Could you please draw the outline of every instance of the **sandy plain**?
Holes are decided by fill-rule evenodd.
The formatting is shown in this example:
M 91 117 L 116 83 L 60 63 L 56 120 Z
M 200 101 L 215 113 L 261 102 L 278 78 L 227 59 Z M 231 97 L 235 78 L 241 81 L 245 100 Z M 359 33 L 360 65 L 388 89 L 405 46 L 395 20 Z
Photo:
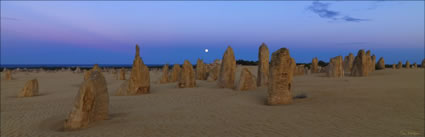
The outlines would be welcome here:
M 267 87 L 262 87 L 249 91 L 237 91 L 229 89 L 217 88 L 215 82 L 197 80 L 197 88 L 176 89 L 176 83 L 159 84 L 160 71 L 151 71 L 151 94 L 135 96 L 113 96 L 123 80 L 116 80 L 113 74 L 104 72 L 108 85 L 108 91 L 110 95 L 110 119 L 98 122 L 85 129 L 67 132 L 62 131 L 65 118 L 71 110 L 80 85 L 83 81 L 83 73 L 61 72 L 18 72 L 13 75 L 14 80 L 9 81 L 1 80 L 1 137 L 8 137 L 131 137 L 142 137 L 146 136 L 157 137 L 165 136 L 170 137 L 205 137 L 252 137 L 256 136 L 273 137 L 289 136 L 293 137 L 332 136 L 360 136 L 364 137 L 371 136 L 379 137 L 398 136 L 424 136 L 424 69 L 403 69 L 398 70 L 388 69 L 373 72 L 367 77 L 359 77 L 329 78 L 323 73 L 317 73 L 309 75 L 296 76 L 293 83 L 293 95 L 305 94 L 308 98 L 298 99 L 291 105 L 270 106 L 265 105 L 267 94 Z M 39 96 L 24 98 L 17 98 L 17 94 L 23 87 L 26 81 L 36 77 L 39 82 Z M 236 80 L 238 79 L 241 68 L 248 67 L 255 76 L 258 69 L 254 66 L 238 66 Z

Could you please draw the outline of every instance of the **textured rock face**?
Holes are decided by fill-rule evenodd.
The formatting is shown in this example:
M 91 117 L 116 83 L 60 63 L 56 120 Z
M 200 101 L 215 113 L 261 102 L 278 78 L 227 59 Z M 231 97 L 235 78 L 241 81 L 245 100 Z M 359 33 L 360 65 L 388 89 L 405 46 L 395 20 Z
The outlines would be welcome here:
M 421 67 L 424 68 L 425 68 L 425 60 L 424 58 L 421 64 Z
M 29 97 L 33 96 L 38 95 L 39 89 L 38 80 L 36 79 L 32 79 L 34 80 L 29 80 L 25 85 L 24 87 L 19 94 L 18 97 Z
M 64 126 L 65 130 L 73 130 L 87 127 L 90 124 L 96 121 L 104 120 L 109 118 L 109 97 L 105 78 L 100 71 L 95 70 L 91 72 L 89 78 L 82 83 L 80 87 L 79 91 L 75 99 L 73 108 L 68 117 L 65 121 Z
M 259 51 L 258 58 L 259 60 L 257 74 L 257 86 L 261 87 L 262 86 L 266 86 L 268 85 L 269 67 L 269 61 L 270 55 L 269 50 L 266 44 L 265 43 L 261 43 L 263 44 L 259 47 Z
M 372 55 L 371 58 L 370 71 L 373 72 L 375 71 L 376 65 L 376 56 L 374 55 Z
M 366 55 L 364 50 L 359 50 L 356 57 L 355 58 L 353 63 L 353 67 L 351 71 L 351 75 L 354 76 L 368 76 L 369 68 L 369 63 L 370 55 L 369 57 Z
M 370 73 L 371 71 L 372 59 L 370 50 L 367 50 L 366 54 L 367 62 L 367 69 Z
M 178 87 L 181 88 L 191 88 L 196 87 L 195 72 L 194 72 L 192 64 L 187 60 L 185 60 L 183 65 L 182 70 L 180 74 L 180 78 L 178 82 Z
M 410 62 L 408 61 L 406 61 L 405 65 L 407 66 L 404 68 L 409 69 L 410 69 Z
M 126 80 L 126 76 L 125 78 L 126 74 L 126 70 L 123 68 L 121 68 L 120 71 L 119 80 Z
M 4 79 L 7 80 L 12 80 L 13 79 L 12 76 L 12 71 L 10 70 L 5 69 L 4 68 L 3 73 L 5 73 L 5 75 Z
M 136 46 L 136 54 L 135 59 L 134 59 L 131 73 L 129 81 L 128 94 L 131 95 L 141 94 L 145 94 L 149 93 L 150 89 L 150 83 L 149 68 L 144 64 L 142 59 L 141 58 L 139 52 L 139 48 L 137 44 Z
M 243 68 L 240 74 L 240 79 L 236 87 L 236 91 L 237 90 L 243 91 L 256 89 L 257 85 L 256 87 L 256 81 L 254 76 L 247 68 Z
M 219 74 L 217 82 L 218 86 L 218 87 L 225 88 L 229 88 L 233 89 L 234 88 L 235 76 L 236 66 L 236 62 L 233 50 L 229 45 L 223 56 Z
M 334 77 L 339 78 L 344 77 L 344 73 L 343 62 L 342 56 L 336 56 L 338 57 L 331 58 L 329 64 L 329 69 L 327 73 L 328 75 L 328 77 Z
M 292 88 L 293 72 L 295 68 L 296 64 L 295 60 L 294 59 L 290 57 L 289 50 L 285 48 L 281 48 L 273 53 L 272 56 L 270 67 L 268 91 L 268 104 L 270 105 L 283 104 L 291 104 L 292 102 Z
M 401 69 L 402 67 L 402 62 L 400 60 L 397 65 L 397 69 Z
M 319 72 L 318 59 L 317 57 L 316 57 L 312 59 L 311 72 L 314 73 L 318 73 Z
M 139 47 L 140 46 L 136 45 L 136 52 L 135 59 L 134 59 L 131 72 L 130 77 L 127 84 L 128 85 L 126 90 L 119 88 L 116 94 L 117 95 L 133 95 L 144 94 L 148 94 L 150 90 L 150 82 L 149 69 L 143 62 L 140 56 L 139 51 Z M 125 81 L 121 87 L 127 83 Z
M 84 72 L 84 80 L 87 80 L 90 76 L 93 71 L 96 71 L 101 72 L 102 71 L 98 65 L 99 64 L 95 64 L 91 70 L 87 71 Z
M 172 82 L 177 82 L 178 78 L 179 79 L 181 68 L 179 64 L 174 64 L 173 68 L 169 81 Z
M 168 83 L 169 80 L 168 79 L 169 75 L 168 77 L 168 71 L 169 67 L 167 63 L 162 69 L 162 75 L 160 81 L 161 84 Z
M 350 72 L 353 66 L 354 59 L 354 55 L 351 53 L 350 52 L 348 56 L 345 56 L 344 60 L 344 64 L 343 68 L 344 66 L 344 71 L 346 72 Z
M 380 57 L 379 61 L 378 59 L 377 69 L 381 70 L 385 69 L 385 62 L 383 57 Z
M 209 72 L 207 80 L 210 81 L 216 81 L 218 78 L 219 73 L 221 64 L 220 65 L 218 61 L 215 61 L 211 66 Z
M 207 67 L 202 60 L 198 58 L 197 62 L 196 71 L 196 79 L 199 80 L 206 80 L 207 78 Z

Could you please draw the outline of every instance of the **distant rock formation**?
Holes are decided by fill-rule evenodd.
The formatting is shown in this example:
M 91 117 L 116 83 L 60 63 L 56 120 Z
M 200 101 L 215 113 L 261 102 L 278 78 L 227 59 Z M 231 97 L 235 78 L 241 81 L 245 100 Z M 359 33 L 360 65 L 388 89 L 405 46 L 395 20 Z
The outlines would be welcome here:
M 374 72 L 376 68 L 376 57 L 377 56 L 373 55 L 371 57 L 372 62 L 371 60 L 370 71 L 373 72 Z
M 228 46 L 223 56 L 219 74 L 217 82 L 219 88 L 229 88 L 233 89 L 234 87 L 235 78 L 236 66 L 236 62 L 233 50 L 230 46 Z
M 120 71 L 119 80 L 126 80 L 126 70 L 123 68 L 121 68 Z
M 207 67 L 204 63 L 203 60 L 202 60 L 198 58 L 196 68 L 196 79 L 199 80 L 206 80 L 207 78 Z
M 410 69 L 410 62 L 408 61 L 406 61 L 405 66 L 406 69 Z
M 296 66 L 294 70 L 294 76 L 300 76 L 305 74 L 305 68 L 304 70 L 305 65 L 296 65 Z
M 102 71 L 98 65 L 99 64 L 95 64 L 92 69 L 88 70 L 90 71 L 85 71 L 84 74 L 84 80 L 87 80 L 90 76 L 93 71 L 96 71 L 101 72 Z
M 240 78 L 238 84 L 236 86 L 236 90 L 244 91 L 248 90 L 252 90 L 257 88 L 256 83 L 255 77 L 254 76 L 247 68 L 243 68 L 240 74 Z
M 116 93 L 116 95 L 133 95 L 144 94 L 148 94 L 150 90 L 150 80 L 149 69 L 143 62 L 143 61 L 140 56 L 139 46 L 137 44 L 136 47 L 136 52 L 135 59 L 134 59 L 128 84 L 127 88 L 119 88 L 119 89 Z M 122 83 L 125 87 L 126 82 Z
M 292 102 L 292 88 L 293 72 L 295 68 L 296 64 L 295 60 L 294 59 L 290 57 L 289 50 L 285 48 L 281 48 L 273 53 L 272 56 L 270 67 L 269 81 L 268 90 L 268 104 L 270 105 L 285 104 L 291 104 Z
M 396 64 L 393 64 L 392 67 L 392 69 L 396 69 Z
M 416 62 L 412 65 L 413 70 L 414 69 L 417 69 L 418 68 Z
M 38 95 L 39 89 L 38 81 L 37 79 L 33 79 L 28 81 L 27 82 L 24 87 L 18 95 L 18 97 L 29 97 Z
M 424 68 L 425 68 L 425 60 L 424 58 L 421 64 L 421 67 Z
M 256 83 L 258 87 L 264 86 L 268 86 L 269 67 L 269 61 L 270 55 L 269 50 L 266 44 L 264 43 L 263 42 L 259 48 L 258 58 L 259 60 L 257 74 L 257 81 Z
M 327 73 L 328 75 L 328 77 L 333 77 L 340 78 L 344 77 L 344 73 L 343 62 L 342 56 L 336 56 L 338 57 L 331 58 L 329 64 L 329 69 Z
M 162 69 L 162 75 L 160 80 L 160 84 L 168 83 L 169 79 L 168 81 L 169 76 L 168 75 L 168 71 L 169 67 L 168 64 L 165 64 Z
M 362 49 L 363 50 L 359 50 L 356 57 L 355 58 L 353 62 L 353 67 L 351 71 L 351 75 L 354 76 L 368 76 L 369 68 L 369 62 L 370 56 L 368 56 L 366 55 L 364 50 Z
M 350 52 L 348 56 L 345 56 L 344 60 L 344 64 L 343 68 L 344 66 L 344 71 L 346 72 L 350 72 L 353 66 L 354 59 L 354 55 L 351 53 Z
M 183 66 L 182 65 L 182 70 L 180 74 L 180 78 L 178 82 L 178 87 L 181 88 L 191 88 L 196 87 L 195 72 L 194 72 L 192 64 L 187 60 L 185 60 Z
M 4 68 L 3 73 L 5 73 L 5 75 L 4 79 L 7 80 L 12 80 L 13 79 L 12 75 L 12 71 L 7 69 L 5 69 Z
M 73 108 L 68 117 L 65 121 L 64 126 L 65 130 L 74 130 L 87 127 L 90 124 L 97 121 L 104 120 L 109 118 L 109 96 L 107 88 L 106 81 L 100 70 L 95 70 L 90 73 L 89 78 L 85 80 L 81 85 L 78 93 L 75 100 Z
M 397 69 L 401 69 L 402 67 L 402 62 L 400 60 L 397 65 Z
M 80 68 L 81 67 L 76 67 L 75 71 L 73 72 L 76 73 L 81 73 L 82 72 Z
M 371 68 L 372 62 L 371 51 L 369 50 L 368 49 L 366 53 L 367 63 L 367 70 L 368 72 L 372 72 Z
M 318 59 L 317 57 L 316 57 L 312 59 L 311 69 L 311 73 L 318 73 L 319 72 Z
M 382 70 L 385 69 L 385 62 L 383 57 L 379 57 L 381 58 L 378 60 L 377 68 L 378 70 Z
M 209 71 L 207 80 L 210 81 L 216 81 L 218 78 L 219 73 L 220 69 L 221 63 L 219 60 L 215 60 L 214 63 L 211 64 L 210 66 L 211 66 Z
M 181 68 L 179 64 L 174 64 L 171 75 L 169 81 L 172 82 L 177 82 L 179 79 Z

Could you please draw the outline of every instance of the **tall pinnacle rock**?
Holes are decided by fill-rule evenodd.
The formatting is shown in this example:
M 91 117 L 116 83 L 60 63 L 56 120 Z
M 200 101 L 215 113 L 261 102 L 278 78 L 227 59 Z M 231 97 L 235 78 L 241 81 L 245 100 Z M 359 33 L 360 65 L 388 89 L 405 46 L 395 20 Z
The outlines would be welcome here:
M 140 49 L 138 45 L 136 45 L 136 54 L 133 63 L 129 81 L 128 82 L 124 82 L 118 90 L 116 95 L 130 95 L 145 94 L 149 93 L 150 89 L 150 82 L 149 69 L 143 62 L 143 61 L 140 56 Z
M 265 43 L 261 43 L 263 44 L 259 47 L 258 59 L 259 58 L 257 78 L 257 86 L 261 87 L 262 86 L 266 86 L 268 85 L 269 67 L 269 50 L 266 44 Z

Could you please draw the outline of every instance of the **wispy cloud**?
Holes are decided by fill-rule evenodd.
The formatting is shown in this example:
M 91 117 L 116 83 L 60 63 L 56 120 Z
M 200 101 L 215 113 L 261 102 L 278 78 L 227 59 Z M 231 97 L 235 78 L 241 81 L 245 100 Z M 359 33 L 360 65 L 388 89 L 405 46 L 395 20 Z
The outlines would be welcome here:
M 345 17 L 341 18 L 342 20 L 352 22 L 356 22 L 367 21 L 371 21 L 368 19 L 363 19 L 355 18 L 348 16 L 343 16 Z
M 19 19 L 11 17 L 1 17 L 1 20 L 14 21 L 18 21 Z
M 355 22 L 370 21 L 370 19 L 362 19 L 353 17 L 346 15 L 345 16 L 340 13 L 342 12 L 330 10 L 329 8 L 330 4 L 328 3 L 324 3 L 316 1 L 306 8 L 309 10 L 319 15 L 319 17 L 324 18 L 335 20 L 340 20 L 348 22 Z

